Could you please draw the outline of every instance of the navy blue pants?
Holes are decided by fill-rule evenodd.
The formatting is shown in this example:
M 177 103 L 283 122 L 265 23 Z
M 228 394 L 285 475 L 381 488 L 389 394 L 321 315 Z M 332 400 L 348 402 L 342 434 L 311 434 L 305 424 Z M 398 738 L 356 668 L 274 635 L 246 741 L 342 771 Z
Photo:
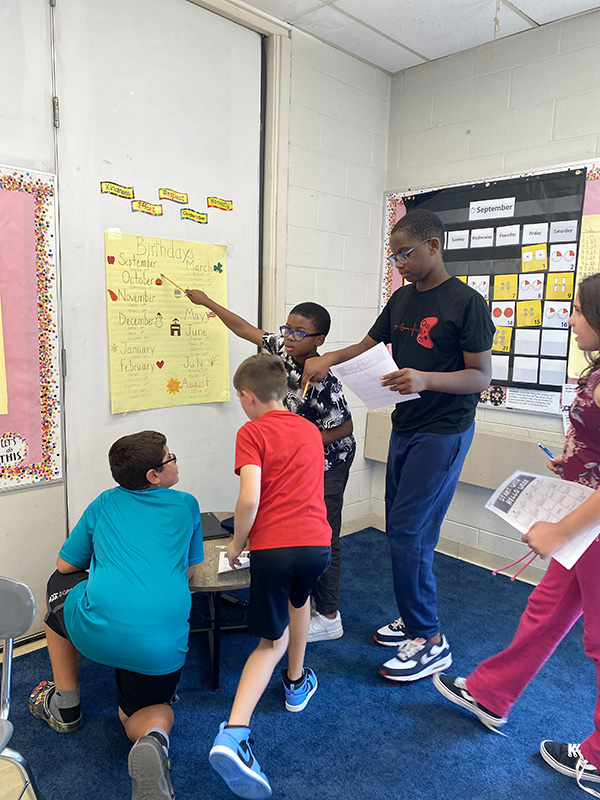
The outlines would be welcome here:
M 441 525 L 454 493 L 464 461 L 473 437 L 474 422 L 468 430 L 460 434 L 447 434 L 417 433 L 410 437 L 402 437 L 392 432 L 389 448 L 386 476 L 386 531 L 390 549 L 394 588 L 399 611 L 410 637 L 430 638 L 440 632 L 437 610 L 437 593 L 433 567 L 434 550 L 438 542 Z

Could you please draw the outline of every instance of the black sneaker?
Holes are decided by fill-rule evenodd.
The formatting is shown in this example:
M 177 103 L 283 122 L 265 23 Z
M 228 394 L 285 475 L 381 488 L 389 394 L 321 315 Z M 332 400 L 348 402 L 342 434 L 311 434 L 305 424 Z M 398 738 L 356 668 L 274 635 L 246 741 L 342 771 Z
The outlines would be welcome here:
M 408 638 L 402 618 L 400 617 L 389 624 L 378 629 L 374 635 L 374 641 L 378 644 L 383 646 L 396 647 L 403 643 Z
M 581 753 L 578 744 L 567 744 L 548 740 L 543 740 L 540 745 L 540 753 L 542 757 L 552 768 L 565 775 L 575 778 L 581 789 L 600 798 L 598 793 L 581 785 L 581 781 L 600 782 L 600 770 L 586 760 Z
M 486 728 L 499 732 L 497 729 L 507 722 L 507 718 L 495 714 L 477 702 L 467 691 L 465 678 L 459 677 L 456 678 L 445 674 L 437 674 L 433 676 L 433 683 L 436 689 L 449 700 L 474 714 L 482 723 Z

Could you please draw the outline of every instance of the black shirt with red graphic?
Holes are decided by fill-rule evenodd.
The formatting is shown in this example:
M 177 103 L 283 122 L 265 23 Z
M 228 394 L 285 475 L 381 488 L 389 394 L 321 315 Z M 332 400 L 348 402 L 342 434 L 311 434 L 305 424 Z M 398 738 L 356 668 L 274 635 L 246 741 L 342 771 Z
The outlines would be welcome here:
M 407 284 L 394 292 L 370 331 L 369 336 L 378 342 L 391 343 L 393 357 L 399 369 L 406 367 L 428 372 L 454 372 L 465 368 L 463 352 L 476 353 L 490 350 L 495 330 L 487 304 L 480 294 L 454 276 L 429 291 L 418 292 L 413 284 Z M 461 433 L 468 429 L 473 421 L 479 393 L 457 395 L 425 390 L 419 399 L 398 403 L 392 415 L 393 428 L 397 434 L 407 437 L 420 432 L 444 434 Z

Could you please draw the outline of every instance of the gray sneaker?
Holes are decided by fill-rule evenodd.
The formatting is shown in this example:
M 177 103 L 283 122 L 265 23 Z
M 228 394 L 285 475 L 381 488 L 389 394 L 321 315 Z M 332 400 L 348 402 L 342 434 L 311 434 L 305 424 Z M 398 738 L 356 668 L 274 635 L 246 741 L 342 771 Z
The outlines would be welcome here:
M 163 747 L 153 735 L 146 735 L 138 739 L 131 749 L 129 754 L 128 763 L 129 773 L 132 780 L 132 800 L 175 800 L 170 778 L 171 762 Z

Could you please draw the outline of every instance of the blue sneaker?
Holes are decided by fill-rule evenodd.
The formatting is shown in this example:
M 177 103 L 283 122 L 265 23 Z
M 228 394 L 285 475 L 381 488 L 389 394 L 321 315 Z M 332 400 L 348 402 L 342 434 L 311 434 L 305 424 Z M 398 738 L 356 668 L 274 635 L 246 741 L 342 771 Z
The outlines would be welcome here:
M 317 689 L 318 685 L 317 677 L 312 669 L 304 667 L 303 680 L 299 686 L 292 686 L 287 675 L 287 670 L 282 670 L 282 676 L 285 693 L 285 705 L 287 710 L 293 712 L 298 712 L 304 709 Z
M 209 761 L 211 765 L 221 776 L 233 792 L 239 796 L 251 800 L 258 800 L 271 797 L 272 793 L 271 787 L 254 756 L 251 748 L 250 729 L 246 727 L 225 728 L 227 723 L 223 721 L 209 754 Z
M 446 638 L 442 635 L 440 644 L 435 644 L 422 638 L 408 639 L 399 646 L 396 656 L 385 663 L 380 671 L 381 675 L 389 680 L 403 682 L 415 681 L 445 670 L 452 664 L 452 656 Z

